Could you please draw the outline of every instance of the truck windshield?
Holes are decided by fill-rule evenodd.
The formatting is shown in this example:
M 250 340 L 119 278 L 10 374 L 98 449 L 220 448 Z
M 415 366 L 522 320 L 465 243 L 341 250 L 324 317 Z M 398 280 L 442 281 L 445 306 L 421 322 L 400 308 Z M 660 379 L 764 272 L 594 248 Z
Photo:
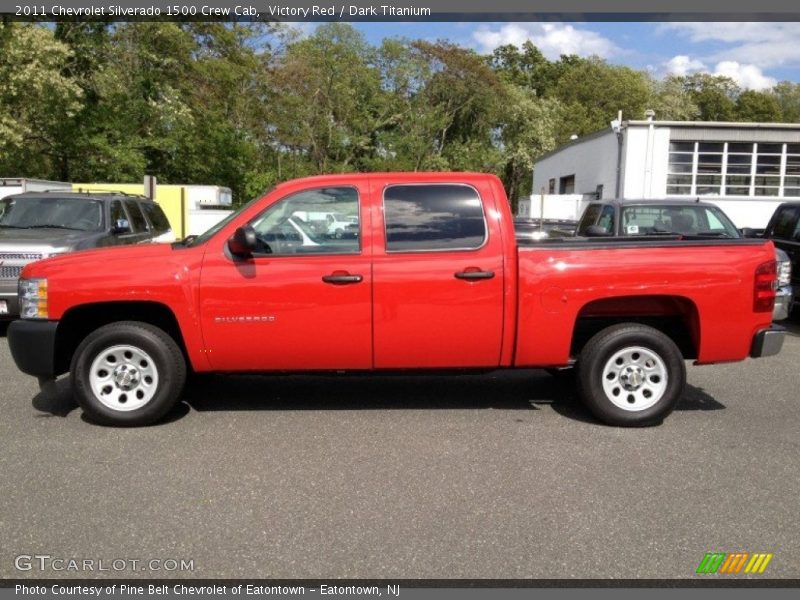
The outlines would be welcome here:
M 0 227 L 24 229 L 47 228 L 68 229 L 82 231 L 100 231 L 103 227 L 103 213 L 101 201 L 70 198 L 48 197 L 21 198 L 11 196 L 0 200 Z
M 720 209 L 716 207 L 692 205 L 681 206 L 675 205 L 653 205 L 651 206 L 631 206 L 623 207 L 621 211 L 621 235 L 628 236 L 662 234 L 675 234 L 735 238 L 739 238 L 740 234 L 734 225 Z

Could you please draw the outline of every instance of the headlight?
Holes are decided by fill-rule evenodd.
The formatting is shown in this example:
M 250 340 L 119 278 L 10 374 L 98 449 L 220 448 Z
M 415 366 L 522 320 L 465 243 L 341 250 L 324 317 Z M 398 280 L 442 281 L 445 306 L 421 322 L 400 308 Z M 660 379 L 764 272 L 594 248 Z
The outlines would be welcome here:
M 20 305 L 20 317 L 26 319 L 48 319 L 47 280 L 43 278 L 38 279 L 20 279 L 18 289 Z
M 786 286 L 790 284 L 791 280 L 791 262 L 789 261 L 779 262 L 778 269 L 778 286 Z

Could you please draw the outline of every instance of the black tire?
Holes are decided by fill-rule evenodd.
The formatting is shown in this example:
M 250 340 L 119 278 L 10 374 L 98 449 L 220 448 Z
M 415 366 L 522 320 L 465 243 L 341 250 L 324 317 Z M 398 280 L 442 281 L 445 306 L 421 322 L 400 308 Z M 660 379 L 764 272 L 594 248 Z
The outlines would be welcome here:
M 176 342 L 165 331 L 147 323 L 132 321 L 122 321 L 103 326 L 89 334 L 77 348 L 71 363 L 71 374 L 73 393 L 87 417 L 96 423 L 117 426 L 138 426 L 152 424 L 162 419 L 178 400 L 186 379 L 186 364 L 182 353 Z M 140 359 L 141 367 L 137 378 L 136 364 L 124 365 L 116 357 L 129 353 L 132 360 Z M 93 381 L 96 386 L 103 385 L 99 375 L 105 373 L 109 378 L 102 391 L 109 389 L 108 395 L 100 395 L 93 390 Z M 110 359 L 120 363 L 116 369 L 127 368 L 129 380 L 124 380 L 125 372 L 111 371 Z M 94 361 L 98 361 L 98 373 L 93 376 L 90 372 Z M 126 408 L 122 402 L 129 402 L 128 395 L 131 403 L 128 407 L 144 404 L 133 409 Z M 121 384 L 113 378 L 123 375 Z M 134 394 L 141 394 L 143 399 L 137 399 Z M 130 348 L 134 353 L 127 352 L 124 348 Z M 129 385 L 136 386 L 128 391 Z M 112 408 L 115 403 L 120 409 Z M 150 379 L 150 386 L 145 382 Z
M 684 390 L 686 382 L 686 371 L 682 354 L 674 342 L 662 332 L 646 325 L 628 323 L 608 327 L 592 337 L 581 352 L 577 364 L 578 391 L 587 408 L 600 420 L 607 424 L 619 426 L 646 426 L 659 424 L 673 411 Z

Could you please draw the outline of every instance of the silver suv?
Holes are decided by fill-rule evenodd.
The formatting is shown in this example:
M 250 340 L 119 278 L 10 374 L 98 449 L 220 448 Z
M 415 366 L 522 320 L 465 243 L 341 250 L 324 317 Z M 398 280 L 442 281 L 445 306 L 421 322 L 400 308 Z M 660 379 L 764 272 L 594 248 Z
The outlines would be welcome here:
M 77 250 L 147 242 L 174 241 L 170 225 L 161 208 L 150 199 L 110 192 L 94 193 L 67 193 L 55 191 L 17 194 L 0 198 L 0 319 L 18 317 L 17 285 L 19 276 L 24 266 L 33 261 Z

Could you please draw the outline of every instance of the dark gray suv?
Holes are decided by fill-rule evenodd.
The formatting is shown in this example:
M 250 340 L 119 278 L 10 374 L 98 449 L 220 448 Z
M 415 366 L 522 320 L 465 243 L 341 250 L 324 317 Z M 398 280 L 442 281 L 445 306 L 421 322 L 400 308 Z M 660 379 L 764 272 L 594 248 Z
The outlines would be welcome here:
M 67 193 L 54 191 L 17 194 L 0 199 L 0 319 L 18 317 L 17 286 L 18 278 L 24 266 L 33 261 L 72 251 L 118 245 L 153 242 L 170 242 L 175 240 L 168 221 L 161 208 L 150 199 L 116 193 Z

